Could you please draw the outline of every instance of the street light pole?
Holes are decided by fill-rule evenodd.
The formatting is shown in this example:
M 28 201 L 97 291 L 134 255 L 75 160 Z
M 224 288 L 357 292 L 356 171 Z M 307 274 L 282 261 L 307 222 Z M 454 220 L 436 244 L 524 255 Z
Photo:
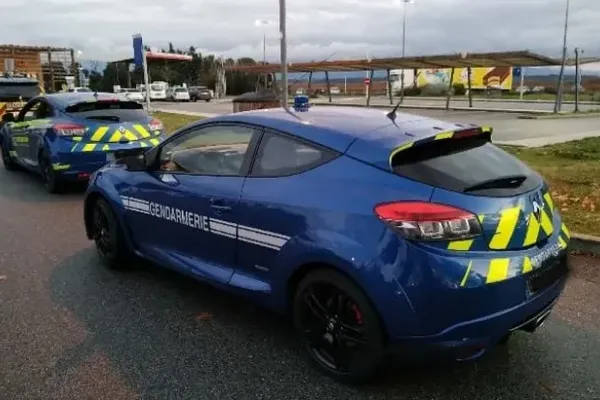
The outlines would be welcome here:
M 554 109 L 554 113 L 558 113 L 561 109 L 562 101 L 563 88 L 564 72 L 566 62 L 567 52 L 567 40 L 568 24 L 569 14 L 570 0 L 566 0 L 566 6 L 564 27 L 563 46 L 562 60 L 561 67 L 559 75 L 558 83 L 556 93 L 557 91 Z
M 282 106 L 286 109 L 288 108 L 288 77 L 287 54 L 287 39 L 286 8 L 286 0 L 279 0 L 279 19 L 280 41 L 281 76 L 282 80 L 283 89 L 281 99 Z
M 406 12 L 406 4 L 414 2 L 412 0 L 402 0 L 403 6 L 403 13 L 402 36 L 402 40 L 401 57 L 404 58 L 405 56 L 406 34 L 406 21 L 407 17 Z M 400 103 L 402 103 L 404 98 L 404 87 L 405 77 L 404 68 L 402 68 L 401 73 L 401 78 L 400 99 Z
M 261 26 L 262 28 L 263 38 L 262 42 L 263 52 L 263 65 L 266 65 L 266 26 L 272 23 L 268 20 L 256 20 L 255 23 L 256 26 Z M 267 86 L 267 74 L 265 74 L 265 89 Z

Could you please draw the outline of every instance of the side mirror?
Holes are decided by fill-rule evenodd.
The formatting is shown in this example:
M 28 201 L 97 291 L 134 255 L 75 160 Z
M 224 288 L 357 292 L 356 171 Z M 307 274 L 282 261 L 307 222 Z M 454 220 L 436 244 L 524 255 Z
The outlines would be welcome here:
M 6 123 L 9 122 L 14 122 L 15 120 L 15 118 L 13 114 L 9 112 L 8 112 L 2 115 L 2 122 Z

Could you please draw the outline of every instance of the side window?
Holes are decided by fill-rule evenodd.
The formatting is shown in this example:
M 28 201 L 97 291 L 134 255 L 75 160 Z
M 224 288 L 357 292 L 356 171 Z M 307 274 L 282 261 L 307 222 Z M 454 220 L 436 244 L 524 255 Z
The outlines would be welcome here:
M 236 176 L 241 174 L 253 135 L 260 132 L 250 127 L 235 125 L 220 125 L 216 126 L 203 127 L 190 131 L 179 138 L 167 144 L 161 149 L 160 160 L 160 170 L 176 173 L 184 173 L 219 176 Z
M 46 102 L 42 101 L 34 112 L 34 118 L 37 119 L 51 118 L 53 115 L 53 111 L 50 105 Z
M 287 176 L 297 174 L 306 171 L 331 160 L 337 156 L 335 152 L 305 143 L 292 138 L 272 133 L 266 133 L 261 141 L 260 148 L 252 169 L 251 176 L 258 177 L 268 177 Z
M 26 119 L 32 119 L 36 113 L 40 105 L 40 100 L 33 100 L 24 106 L 19 113 L 17 118 L 17 122 L 21 122 L 25 120 Z

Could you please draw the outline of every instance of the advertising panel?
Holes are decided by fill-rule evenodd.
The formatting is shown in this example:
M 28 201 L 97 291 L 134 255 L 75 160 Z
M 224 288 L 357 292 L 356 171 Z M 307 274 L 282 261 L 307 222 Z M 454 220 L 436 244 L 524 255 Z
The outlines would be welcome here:
M 511 90 L 513 82 L 513 72 L 511 67 L 492 67 L 488 68 L 482 67 L 471 68 L 471 89 L 480 89 L 492 88 L 506 90 Z M 430 85 L 448 85 L 450 76 L 451 69 L 422 69 L 418 71 L 417 83 L 419 87 Z M 453 84 L 462 84 L 468 88 L 468 68 L 456 68 L 454 73 Z

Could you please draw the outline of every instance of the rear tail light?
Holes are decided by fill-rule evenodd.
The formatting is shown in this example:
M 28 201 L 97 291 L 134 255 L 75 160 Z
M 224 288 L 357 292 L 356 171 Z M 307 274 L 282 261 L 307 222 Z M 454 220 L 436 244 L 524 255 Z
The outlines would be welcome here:
M 86 128 L 83 126 L 76 124 L 72 124 L 67 123 L 63 124 L 57 124 L 53 125 L 53 129 L 57 135 L 62 136 L 82 136 L 85 134 Z
M 153 119 L 149 124 L 150 131 L 151 130 L 161 130 L 163 129 L 163 125 L 161 121 L 157 119 Z
M 375 207 L 375 212 L 377 216 L 404 237 L 410 240 L 427 241 L 462 240 L 479 236 L 482 232 L 481 226 L 476 215 L 464 210 L 445 205 L 425 202 L 393 202 L 380 204 Z

